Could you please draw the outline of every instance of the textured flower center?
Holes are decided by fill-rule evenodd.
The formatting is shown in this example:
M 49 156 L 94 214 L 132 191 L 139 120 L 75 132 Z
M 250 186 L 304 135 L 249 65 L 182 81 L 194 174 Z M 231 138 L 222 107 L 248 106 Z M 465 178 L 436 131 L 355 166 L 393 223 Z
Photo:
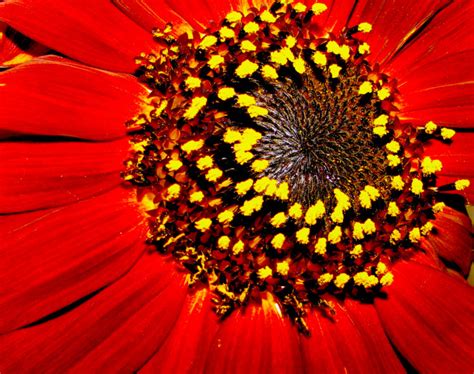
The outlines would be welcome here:
M 150 221 L 149 240 L 158 250 L 174 257 L 188 273 L 188 285 L 207 287 L 214 293 L 215 311 L 224 317 L 237 308 L 271 294 L 284 312 L 294 320 L 302 331 L 306 331 L 304 316 L 308 308 L 315 306 L 332 308 L 324 295 L 359 297 L 375 296 L 383 287 L 392 284 L 391 262 L 411 254 L 422 237 L 430 232 L 433 213 L 442 209 L 443 203 L 435 203 L 435 173 L 443 167 L 439 161 L 421 157 L 423 150 L 421 138 L 430 134 L 448 139 L 454 134 L 429 122 L 424 130 L 400 123 L 397 117 L 397 92 L 395 83 L 386 75 L 372 68 L 365 58 L 371 49 L 361 38 L 372 26 L 363 23 L 336 36 L 324 34 L 316 20 L 327 6 L 316 2 L 310 9 L 300 3 L 275 2 L 270 8 L 253 9 L 247 13 L 232 12 L 218 25 L 201 34 L 173 35 L 171 26 L 153 33 L 161 52 L 156 55 L 142 55 L 139 59 L 141 80 L 150 87 L 149 106 L 128 124 L 132 149 L 123 177 L 137 186 L 137 195 Z

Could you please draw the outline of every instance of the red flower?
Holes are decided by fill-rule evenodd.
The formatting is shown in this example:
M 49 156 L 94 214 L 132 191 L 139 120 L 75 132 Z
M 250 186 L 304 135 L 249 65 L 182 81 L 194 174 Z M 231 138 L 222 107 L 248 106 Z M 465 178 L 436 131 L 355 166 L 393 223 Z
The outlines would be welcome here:
M 0 153 L 3 179 L 0 190 L 0 228 L 2 236 L 0 271 L 0 371 L 72 371 L 255 372 L 402 372 L 413 368 L 422 372 L 472 372 L 474 362 L 472 317 L 474 310 L 472 288 L 464 281 L 472 262 L 471 223 L 463 211 L 464 201 L 450 191 L 464 187 L 472 176 L 473 36 L 469 29 L 474 7 L 469 1 L 327 1 L 327 9 L 297 2 L 289 5 L 257 0 L 254 9 L 232 0 L 182 2 L 169 0 L 59 1 L 8 0 L 0 4 L 0 21 L 67 57 L 43 56 L 0 73 Z M 288 174 L 278 185 L 290 180 L 290 201 L 300 202 L 306 212 L 318 198 L 322 204 L 314 208 L 315 223 L 328 211 L 328 219 L 316 226 L 309 215 L 305 226 L 292 212 L 285 216 L 292 228 L 276 220 L 273 206 L 260 215 L 258 203 L 248 215 L 243 200 L 233 197 L 245 224 L 226 226 L 213 215 L 220 203 L 230 204 L 230 192 L 219 192 L 219 178 L 230 177 L 230 165 L 247 175 L 246 156 L 222 142 L 208 140 L 225 136 L 212 119 L 234 117 L 223 129 L 236 128 L 243 118 L 260 130 L 273 131 L 274 97 L 287 94 L 290 99 L 278 102 L 282 110 L 291 109 L 295 122 L 303 121 L 298 77 L 306 78 L 307 95 L 330 113 L 318 122 L 318 129 L 349 123 L 350 156 L 327 152 L 329 173 L 310 190 Z M 272 178 L 292 155 L 278 153 L 291 138 L 266 137 L 252 132 L 250 151 L 269 161 Z M 192 250 L 185 253 L 179 243 L 200 242 L 215 250 L 222 235 L 252 247 L 251 253 L 203 254 L 203 264 Z M 308 242 L 323 234 L 329 248 L 302 255 L 290 252 L 305 242 L 295 231 L 308 225 Z M 202 181 L 192 171 L 209 161 L 193 156 L 189 140 L 198 152 L 209 151 L 218 167 Z M 238 31 L 230 43 L 217 39 L 204 48 L 204 37 L 226 25 Z M 196 210 L 182 193 L 195 193 L 203 185 L 204 201 Z M 372 163 L 360 180 L 347 171 L 361 160 Z M 269 73 L 255 73 L 265 61 L 273 61 L 280 83 Z M 266 9 L 278 19 L 275 30 L 263 25 L 262 12 Z M 236 85 L 228 98 L 236 101 L 228 108 L 217 89 Z M 389 177 L 400 177 L 407 185 L 392 190 L 385 185 Z M 209 63 L 214 52 L 234 76 Z M 235 48 L 234 39 L 256 34 L 245 47 Z M 365 227 L 356 235 L 356 225 L 363 218 L 371 221 L 375 230 Z M 193 90 L 183 82 L 190 76 L 204 80 Z M 148 32 L 154 28 L 165 29 L 169 21 L 176 25 L 172 33 Z M 182 34 L 192 29 L 204 33 L 190 41 Z M 262 76 L 278 89 L 268 96 Z M 248 286 L 250 297 L 237 292 L 239 281 Z M 369 248 L 362 257 L 352 248 L 358 243 Z M 249 231 L 265 237 L 262 242 L 248 240 Z M 283 192 L 271 201 L 287 207 Z M 302 31 L 294 41 L 287 38 L 289 29 Z M 227 316 L 221 322 L 212 310 L 215 306 Z M 235 20 L 222 21 L 231 10 L 237 11 Z M 203 284 L 189 290 L 190 276 Z M 318 89 L 317 74 L 322 74 L 325 90 Z M 474 190 L 470 186 L 462 192 L 472 201 Z M 453 142 L 448 141 L 452 134 L 444 126 L 458 130 Z M 350 87 L 349 100 L 337 87 Z M 338 275 L 348 277 L 339 287 L 334 278 Z M 335 143 L 333 137 L 317 134 L 322 140 Z M 183 163 L 189 173 L 175 173 Z M 163 244 L 172 256 L 159 254 Z M 229 261 L 239 276 L 232 279 Z M 302 50 L 301 60 L 290 53 Z M 346 197 L 352 206 L 341 208 Z M 383 125 L 372 124 L 385 116 Z M 223 282 L 211 279 L 217 273 Z

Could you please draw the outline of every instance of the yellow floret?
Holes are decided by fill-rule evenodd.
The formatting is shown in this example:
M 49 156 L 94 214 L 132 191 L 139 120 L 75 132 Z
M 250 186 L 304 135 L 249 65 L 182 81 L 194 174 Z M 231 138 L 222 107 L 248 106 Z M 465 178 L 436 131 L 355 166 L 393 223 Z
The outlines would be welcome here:
M 448 140 L 452 139 L 452 137 L 456 134 L 455 130 L 443 127 L 440 132 L 441 136 L 444 140 Z
M 247 77 L 253 74 L 258 68 L 258 64 L 255 63 L 247 59 L 242 62 L 237 68 L 235 72 L 238 77 L 243 78 Z
M 376 227 L 374 221 L 369 218 L 363 224 L 363 229 L 364 233 L 369 235 L 375 233 L 376 231 Z
M 293 66 L 296 72 L 300 73 L 298 74 L 302 74 L 306 71 L 305 64 L 304 60 L 302 58 L 298 58 L 293 62 Z
M 234 38 L 235 36 L 235 31 L 230 28 L 226 26 L 224 26 L 219 30 L 219 34 L 221 38 L 221 40 L 230 39 Z
M 398 153 L 400 151 L 401 147 L 399 143 L 397 141 L 393 140 L 386 144 L 387 151 L 388 150 L 393 153 Z
M 423 192 L 424 191 L 423 187 L 423 183 L 420 179 L 416 178 L 415 177 L 412 181 L 410 189 L 411 192 L 416 195 L 421 195 Z
M 294 203 L 289 209 L 288 214 L 291 218 L 296 219 L 297 219 L 301 218 L 303 214 L 302 205 L 298 203 Z
M 284 52 L 281 50 L 277 51 L 272 51 L 270 54 L 270 60 L 275 63 L 281 65 L 285 65 L 288 61 L 288 59 Z
M 321 255 L 327 254 L 326 253 L 327 245 L 327 239 L 325 238 L 319 238 L 315 245 L 314 250 L 315 253 Z
M 356 257 L 361 255 L 363 252 L 363 248 L 361 244 L 356 244 L 350 252 L 351 255 L 356 256 Z
M 199 191 L 197 191 L 192 193 L 191 194 L 189 200 L 192 203 L 201 202 L 203 200 L 204 196 L 203 192 Z
M 342 70 L 342 68 L 336 64 L 332 64 L 329 66 L 329 70 L 332 78 L 338 78 L 341 70 Z
M 251 152 L 239 150 L 235 153 L 235 157 L 238 164 L 242 165 L 248 162 L 254 157 L 252 153 Z
M 312 11 L 315 15 L 319 15 L 326 11 L 328 9 L 326 4 L 321 3 L 314 3 L 311 9 Z
M 275 196 L 281 200 L 284 201 L 288 200 L 289 196 L 289 186 L 287 182 L 283 182 L 279 184 L 277 189 L 275 193 Z
M 443 211 L 446 205 L 442 202 L 437 202 L 439 203 L 434 204 L 432 208 L 433 212 L 435 213 L 439 213 Z
M 355 222 L 354 224 L 353 233 L 353 238 L 357 240 L 359 240 L 363 239 L 365 235 L 364 232 L 364 226 L 363 224 L 359 222 Z
M 396 202 L 390 202 L 388 206 L 387 213 L 390 216 L 395 217 L 399 215 L 400 214 L 400 210 L 397 205 Z
M 230 11 L 226 16 L 226 20 L 231 23 L 237 22 L 241 20 L 242 19 L 242 15 L 240 12 L 234 11 Z
M 289 265 L 288 261 L 277 262 L 277 272 L 284 276 L 288 275 L 289 271 Z
M 366 22 L 363 22 L 358 25 L 358 31 L 365 33 L 367 33 L 371 31 L 372 29 L 372 25 L 370 23 Z
M 260 19 L 264 22 L 270 23 L 274 23 L 276 20 L 272 13 L 271 13 L 267 10 L 266 10 L 260 15 Z
M 335 278 L 334 283 L 335 286 L 342 289 L 347 283 L 350 279 L 350 277 L 349 275 L 345 273 L 341 273 Z
M 426 122 L 424 129 L 426 133 L 431 135 L 432 134 L 437 131 L 437 126 L 434 122 L 430 121 L 427 124 Z
M 236 93 L 234 88 L 230 87 L 222 87 L 224 88 L 220 88 L 218 92 L 218 98 L 225 101 L 235 96 Z
M 247 40 L 244 40 L 241 44 L 241 51 L 245 53 L 246 52 L 252 52 L 256 51 L 257 47 L 251 42 Z
M 399 230 L 395 229 L 394 229 L 391 234 L 390 237 L 390 242 L 393 246 L 394 245 L 401 239 L 401 234 Z
M 374 127 L 372 131 L 373 131 L 374 134 L 380 137 L 382 137 L 389 133 L 385 126 L 376 126 L 378 127 Z
M 382 262 L 378 262 L 376 269 L 376 274 L 380 276 L 381 275 L 385 274 L 388 270 L 388 269 L 385 263 Z
M 313 62 L 317 65 L 322 66 L 326 66 L 327 64 L 327 58 L 325 54 L 319 51 L 317 51 L 313 53 L 312 58 Z
M 358 92 L 359 95 L 364 95 L 373 92 L 373 89 L 372 82 L 368 81 L 364 82 L 360 85 Z
M 391 167 L 395 167 L 399 165 L 400 165 L 401 161 L 400 157 L 396 155 L 389 154 L 387 155 L 388 165 Z
M 230 244 L 230 238 L 227 236 L 221 236 L 218 240 L 218 248 L 223 249 L 221 250 L 226 250 L 229 248 Z
M 253 161 L 251 167 L 254 172 L 259 173 L 263 171 L 268 168 L 269 164 L 269 161 L 264 159 L 261 159 Z
M 241 140 L 242 135 L 239 131 L 228 128 L 225 133 L 223 137 L 224 142 L 231 144 L 237 142 Z
M 259 178 L 254 184 L 254 189 L 257 193 L 261 193 L 265 191 L 270 182 L 270 178 L 266 177 L 261 177 L 263 178 Z
M 167 193 L 165 197 L 166 200 L 172 200 L 178 198 L 180 194 L 181 190 L 181 188 L 179 184 L 174 184 L 170 186 L 169 186 L 167 190 Z
M 179 160 L 170 160 L 166 165 L 167 169 L 171 171 L 176 171 L 180 169 L 182 167 L 183 163 Z
M 424 224 L 421 228 L 421 234 L 425 236 L 429 234 L 433 229 L 434 227 L 432 223 L 428 221 L 428 222 Z
M 234 214 L 232 210 L 231 209 L 227 209 L 219 214 L 217 217 L 218 222 L 226 224 L 228 224 L 233 221 L 234 215 Z
M 246 107 L 257 104 L 256 103 L 256 99 L 252 96 L 247 94 L 240 94 L 238 95 L 237 96 L 237 104 L 242 107 Z
M 196 167 L 197 165 L 198 169 L 203 170 L 207 169 L 213 166 L 213 160 L 211 156 L 203 156 L 197 160 Z
M 272 246 L 276 249 L 278 250 L 282 248 L 286 239 L 284 235 L 282 233 L 278 233 L 280 234 L 275 235 L 271 241 Z
M 258 273 L 258 277 L 261 279 L 265 279 L 271 277 L 273 273 L 272 269 L 268 266 L 264 266 L 266 267 L 259 269 L 257 273 Z
M 380 282 L 381 285 L 385 287 L 385 286 L 389 286 L 393 283 L 394 277 L 392 273 L 390 272 L 387 273 L 381 277 Z
M 296 45 L 297 41 L 297 40 L 294 36 L 290 35 L 285 40 L 286 45 L 288 48 L 292 48 Z
M 242 252 L 243 252 L 244 248 L 244 242 L 241 240 L 239 240 L 233 245 L 232 250 L 233 255 L 237 256 L 238 255 Z
M 375 119 L 373 123 L 374 126 L 386 126 L 388 122 L 389 116 L 385 114 L 382 114 Z
M 211 168 L 206 174 L 205 178 L 210 182 L 215 182 L 222 177 L 223 173 L 219 168 Z
M 306 212 L 305 217 L 305 222 L 309 225 L 315 225 L 318 219 L 322 218 L 326 212 L 324 204 L 321 200 L 318 200 L 314 205 L 310 206 Z
M 421 233 L 419 228 L 418 227 L 414 227 L 409 233 L 409 240 L 413 243 L 418 243 L 421 237 Z
M 378 278 L 372 275 L 369 275 L 367 272 L 363 271 L 365 272 L 360 272 L 354 275 L 353 279 L 355 284 L 367 288 L 373 287 L 378 284 Z
M 225 61 L 223 57 L 219 55 L 212 55 L 208 61 L 208 64 L 211 69 L 214 69 L 220 65 Z
M 280 212 L 278 213 L 272 217 L 270 221 L 271 225 L 278 228 L 282 226 L 286 223 L 287 217 L 285 213 L 284 212 Z
M 377 95 L 380 100 L 384 100 L 390 97 L 390 90 L 388 88 L 384 87 L 377 91 Z
M 183 116 L 184 118 L 189 120 L 195 118 L 196 116 L 203 107 L 206 106 L 207 102 L 207 98 L 203 97 L 196 97 L 192 99 L 190 107 L 188 107 Z
M 294 8 L 295 12 L 300 13 L 305 12 L 307 8 L 306 5 L 300 2 L 296 4 L 295 3 Z
M 199 78 L 193 77 L 188 77 L 185 81 L 185 83 L 188 89 L 190 89 L 199 88 L 201 85 L 201 81 Z
M 246 24 L 243 29 L 247 34 L 251 34 L 256 32 L 260 29 L 258 24 L 255 22 L 251 21 Z
M 403 188 L 405 184 L 401 176 L 395 176 L 393 177 L 392 178 L 391 185 L 392 189 L 399 191 L 403 190 Z
M 208 218 L 203 218 L 195 222 L 195 225 L 196 229 L 202 232 L 204 232 L 208 230 L 211 226 L 212 224 L 212 220 Z
M 253 185 L 253 180 L 251 179 L 247 179 L 247 180 L 240 182 L 239 182 L 235 185 L 235 189 L 238 195 L 242 196 L 246 194 L 250 189 Z
M 296 232 L 296 238 L 297 242 L 303 244 L 308 244 L 309 242 L 309 238 L 310 230 L 308 227 L 304 227 L 302 228 Z
M 423 159 L 421 166 L 423 175 L 431 175 L 442 170 L 442 164 L 440 160 L 433 160 L 429 157 L 428 156 Z
M 201 41 L 198 46 L 198 48 L 206 49 L 216 44 L 217 42 L 217 38 L 213 35 L 206 35 Z
M 340 242 L 342 238 L 342 231 L 340 226 L 335 226 L 334 229 L 329 232 L 328 237 L 328 241 L 332 244 L 336 244 Z
M 260 210 L 262 208 L 263 202 L 264 201 L 262 196 L 257 196 L 253 198 L 244 202 L 240 209 L 240 210 L 244 216 L 249 216 L 253 213 Z
M 255 105 L 253 105 L 249 107 L 248 106 L 247 111 L 248 113 L 251 118 L 255 118 L 260 116 L 264 116 L 268 115 L 268 109 Z
M 329 273 L 324 273 L 326 274 L 322 274 L 318 279 L 318 284 L 321 286 L 327 285 L 329 283 L 333 280 L 333 275 Z
M 359 46 L 358 49 L 358 53 L 362 55 L 365 54 L 369 54 L 370 52 L 370 45 L 367 43 L 365 42 Z
M 461 191 L 465 189 L 470 186 L 470 181 L 466 179 L 460 179 L 455 182 L 455 189 L 459 191 Z
M 269 79 L 276 79 L 278 78 L 278 74 L 275 68 L 269 65 L 264 65 L 262 68 L 262 74 L 264 78 Z

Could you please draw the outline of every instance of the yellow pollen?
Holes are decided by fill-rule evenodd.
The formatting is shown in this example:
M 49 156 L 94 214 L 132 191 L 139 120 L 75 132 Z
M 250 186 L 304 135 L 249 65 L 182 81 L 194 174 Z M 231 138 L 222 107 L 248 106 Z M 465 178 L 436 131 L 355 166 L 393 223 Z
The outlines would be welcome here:
M 260 116 L 264 116 L 268 115 L 268 110 L 265 108 L 255 105 L 250 105 L 252 106 L 248 107 L 247 111 L 251 118 L 255 118 Z
M 354 275 L 353 279 L 355 284 L 363 287 L 368 288 L 372 287 L 378 284 L 378 278 L 372 275 L 369 275 L 367 272 L 363 271 L 365 272 L 360 272 Z
M 360 85 L 358 92 L 359 95 L 364 95 L 373 92 L 372 82 L 368 81 L 364 82 Z
M 373 133 L 378 136 L 381 137 L 382 137 L 389 133 L 388 132 L 385 126 L 378 126 L 374 128 L 373 129 Z
M 312 58 L 313 62 L 317 65 L 322 66 L 326 66 L 327 64 L 327 58 L 325 54 L 319 51 L 317 51 L 313 53 Z
M 296 232 L 296 238 L 298 243 L 303 244 L 308 244 L 309 242 L 309 238 L 310 230 L 308 227 L 304 227 L 302 228 Z
M 248 22 L 244 27 L 243 30 L 248 34 L 256 33 L 260 29 L 258 24 L 256 22 L 250 21 L 252 22 Z
M 391 244 L 394 245 L 401 239 L 401 234 L 399 230 L 395 229 L 394 229 L 391 234 L 389 239 Z
M 281 233 L 275 235 L 271 241 L 272 246 L 276 249 L 278 250 L 282 248 L 286 239 L 285 237 L 286 236 Z
M 284 201 L 288 200 L 289 196 L 289 186 L 287 182 L 284 182 L 280 183 L 275 193 L 275 196 L 281 200 Z
M 185 83 L 188 89 L 190 89 L 199 88 L 201 85 L 201 81 L 199 78 L 193 77 L 188 77 L 185 81 Z
M 327 285 L 329 283 L 333 280 L 333 275 L 329 273 L 324 273 L 326 274 L 322 274 L 318 279 L 318 284 L 321 286 Z
M 213 166 L 213 160 L 211 156 L 206 156 L 199 158 L 196 164 L 198 168 L 198 169 L 203 170 L 207 169 Z
M 332 40 L 328 42 L 326 46 L 326 49 L 329 53 L 338 54 L 340 53 L 340 47 L 338 43 Z
M 366 209 L 370 209 L 372 206 L 372 201 L 368 192 L 364 190 L 365 191 L 361 191 L 359 195 L 359 200 L 362 207 Z
M 244 202 L 240 209 L 240 210 L 244 216 L 249 216 L 253 213 L 260 210 L 262 208 L 263 202 L 263 197 L 261 196 L 257 196 L 253 198 Z
M 388 122 L 388 115 L 382 114 L 375 119 L 373 123 L 374 126 L 386 126 Z
M 350 200 L 349 196 L 342 192 L 340 189 L 336 188 L 333 192 L 337 201 L 337 205 L 344 211 L 348 210 L 351 206 Z
M 370 219 L 367 219 L 363 224 L 363 229 L 364 233 L 369 235 L 375 233 L 376 231 L 376 227 L 374 221 Z
M 272 269 L 268 266 L 264 266 L 266 267 L 259 269 L 257 273 L 258 273 L 258 277 L 261 279 L 265 279 L 271 277 L 273 273 Z
M 211 226 L 212 224 L 212 220 L 208 218 L 203 218 L 195 222 L 195 225 L 196 229 L 202 232 L 204 232 L 208 230 Z
M 242 251 L 243 253 L 244 247 L 244 242 L 241 240 L 239 240 L 233 245 L 232 250 L 233 255 L 239 255 Z
M 180 169 L 182 167 L 183 163 L 179 160 L 171 160 L 166 164 L 166 168 L 170 171 L 176 171 Z
M 390 202 L 388 206 L 387 213 L 390 216 L 395 217 L 399 215 L 400 214 L 400 210 L 397 205 L 396 202 Z
M 405 184 L 401 176 L 394 176 L 393 178 L 392 176 L 391 185 L 392 189 L 399 191 L 403 190 L 403 188 Z
M 350 252 L 350 254 L 356 257 L 360 256 L 363 252 L 363 248 L 361 244 L 356 244 Z
M 465 189 L 470 186 L 470 181 L 466 179 L 460 179 L 455 182 L 455 188 L 457 191 L 461 191 Z
M 441 128 L 440 132 L 441 136 L 444 140 L 448 140 L 452 139 L 452 137 L 456 134 L 455 130 L 447 128 Z
M 385 274 L 388 270 L 388 269 L 385 263 L 382 262 L 378 262 L 376 269 L 376 274 L 380 276 L 381 275 Z
M 387 151 L 388 150 L 393 153 L 398 153 L 400 151 L 401 147 L 399 143 L 397 141 L 393 140 L 386 144 Z
M 332 64 L 329 66 L 329 70 L 332 78 L 338 78 L 341 70 L 342 70 L 342 68 L 336 64 Z
M 278 181 L 274 179 L 270 179 L 270 180 L 265 190 L 265 195 L 269 196 L 273 196 L 276 192 L 278 188 Z
M 144 195 L 142 200 L 141 201 L 142 206 L 144 207 L 145 211 L 149 211 L 153 210 L 157 208 L 157 204 L 155 204 L 154 200 L 155 198 L 155 194 L 149 192 Z
M 264 78 L 269 79 L 276 79 L 278 78 L 278 74 L 276 70 L 276 69 L 269 65 L 264 65 L 262 68 L 262 74 Z
M 242 135 L 239 131 L 228 128 L 225 133 L 223 137 L 224 142 L 231 144 L 237 142 L 241 140 L 242 136 Z
M 313 5 L 311 9 L 312 11 L 315 15 L 319 15 L 321 14 L 327 10 L 327 6 L 325 4 L 321 3 L 316 3 L 314 4 Z
M 189 199 L 191 203 L 201 202 L 203 200 L 204 196 L 203 192 L 199 191 L 196 191 L 191 194 Z
M 217 43 L 217 38 L 213 35 L 208 35 L 204 37 L 200 43 L 199 42 L 198 48 L 207 49 Z
M 353 237 L 354 239 L 359 240 L 363 239 L 365 235 L 364 232 L 364 226 L 363 224 L 359 222 L 355 222 L 353 230 Z
M 421 237 L 421 233 L 419 228 L 418 227 L 414 227 L 409 233 L 409 240 L 413 243 L 418 243 Z
M 218 240 L 218 248 L 223 249 L 221 250 L 226 250 L 229 248 L 230 244 L 230 238 L 227 236 L 221 236 Z
M 234 214 L 232 210 L 231 209 L 227 209 L 219 214 L 217 217 L 218 222 L 222 223 L 227 224 L 231 223 L 234 217 Z
M 223 173 L 219 168 L 211 168 L 206 174 L 205 178 L 210 182 L 215 182 L 222 177 Z
M 244 195 L 249 191 L 253 184 L 253 181 L 250 179 L 248 179 L 245 181 L 240 182 L 235 185 L 235 189 L 238 195 L 242 196 Z
M 341 273 L 336 277 L 334 281 L 334 285 L 338 288 L 342 289 L 347 283 L 350 279 L 350 277 L 349 275 L 345 273 Z
M 229 99 L 235 96 L 236 93 L 234 88 L 230 87 L 223 87 L 225 88 L 220 88 L 218 92 L 218 98 L 224 101 Z
M 297 39 L 293 36 L 289 35 L 285 40 L 286 45 L 288 48 L 292 48 L 296 45 L 297 41 Z
M 251 167 L 254 172 L 258 173 L 262 172 L 267 169 L 269 165 L 269 161 L 264 159 L 261 159 L 253 161 Z
M 226 26 L 224 26 L 219 30 L 219 34 L 221 38 L 221 40 L 230 39 L 234 38 L 235 36 L 235 31 L 230 28 Z
M 339 54 L 342 59 L 347 61 L 349 59 L 350 55 L 350 50 L 349 46 L 345 45 L 341 45 L 339 50 Z
M 224 62 L 224 58 L 222 56 L 218 55 L 214 55 L 208 60 L 208 64 L 211 69 L 215 69 L 216 68 Z
M 410 189 L 411 192 L 416 195 L 422 195 L 420 194 L 424 191 L 423 187 L 423 183 L 420 179 L 416 178 L 415 177 L 412 181 Z
M 196 116 L 203 107 L 206 106 L 207 102 L 207 98 L 203 97 L 196 97 L 194 98 L 193 98 L 190 106 L 185 112 L 183 117 L 189 120 L 195 118 Z
M 439 213 L 443 211 L 446 205 L 442 202 L 437 202 L 439 203 L 434 204 L 432 208 L 433 212 L 435 213 Z
M 277 228 L 281 227 L 282 226 L 286 223 L 287 218 L 284 212 L 280 212 L 273 216 L 270 221 L 271 225 Z
M 423 159 L 423 160 L 421 164 L 422 172 L 425 176 L 431 175 L 442 170 L 442 164 L 440 160 L 433 160 L 429 157 L 428 156 Z
M 156 110 L 156 115 L 159 116 L 161 115 L 166 108 L 168 104 L 168 102 L 167 100 L 163 100 L 160 104 L 160 105 Z
M 370 52 L 370 45 L 367 43 L 365 42 L 359 46 L 358 49 L 358 53 L 362 55 L 371 53 Z
M 389 154 L 387 155 L 388 165 L 391 167 L 395 167 L 399 165 L 400 165 L 401 161 L 400 157 L 396 155 Z
M 381 277 L 380 282 L 381 285 L 385 287 L 385 286 L 389 286 L 393 283 L 394 277 L 392 273 L 390 272 L 387 273 Z
M 261 193 L 265 191 L 270 182 L 270 178 L 266 177 L 262 177 L 257 180 L 254 185 L 254 189 L 257 193 Z
M 332 244 L 336 244 L 340 242 L 342 238 L 342 231 L 340 226 L 335 226 L 334 229 L 329 232 L 328 237 L 328 241 Z
M 256 102 L 255 98 L 253 96 L 246 94 L 239 94 L 237 97 L 237 104 L 242 107 L 247 107 L 251 105 L 254 105 Z
M 427 222 L 421 227 L 421 231 L 422 235 L 427 235 L 432 231 L 434 227 L 432 223 L 431 222 Z
M 180 194 L 181 188 L 179 184 L 174 184 L 167 188 L 167 194 L 165 198 L 167 201 L 172 200 L 178 198 Z
M 309 225 L 315 225 L 318 219 L 322 218 L 326 212 L 324 204 L 321 200 L 318 200 L 314 205 L 310 206 L 306 212 L 305 217 L 305 222 Z
M 277 51 L 273 51 L 271 52 L 270 57 L 271 61 L 280 65 L 285 65 L 288 61 L 288 59 L 284 52 L 281 50 Z
M 427 123 L 426 123 L 424 128 L 425 132 L 426 133 L 431 135 L 432 134 L 437 130 L 437 126 L 434 122 L 430 121 Z
M 235 11 L 231 11 L 231 12 L 227 14 L 226 19 L 228 22 L 232 23 L 240 21 L 242 18 L 242 14 L 239 12 Z
M 235 153 L 235 157 L 238 164 L 242 165 L 248 162 L 254 157 L 252 153 L 247 151 L 240 150 L 236 152 Z
M 304 60 L 302 58 L 298 58 L 293 62 L 293 66 L 296 72 L 300 73 L 298 74 L 302 74 L 306 71 L 305 64 Z
M 363 22 L 358 25 L 358 31 L 365 33 L 367 33 L 371 31 L 372 30 L 372 26 L 371 24 L 366 22 Z
M 300 13 L 305 12 L 307 8 L 303 3 L 300 2 L 296 4 L 295 3 L 294 8 L 295 12 Z
M 325 238 L 319 238 L 315 245 L 314 250 L 315 253 L 319 255 L 324 255 L 326 254 L 327 244 L 327 239 Z
M 258 68 L 258 64 L 255 63 L 247 59 L 242 62 L 238 67 L 235 72 L 238 77 L 243 78 L 247 77 L 253 74 Z
M 257 47 L 251 42 L 247 40 L 244 40 L 241 44 L 241 51 L 245 53 L 246 52 L 251 52 L 256 51 Z
M 380 100 L 384 100 L 390 97 L 390 90 L 387 88 L 385 87 L 377 91 L 377 95 Z
M 371 200 L 375 201 L 376 199 L 380 197 L 380 193 L 377 188 L 376 188 L 372 186 L 368 185 L 364 187 L 364 191 L 366 191 L 367 192 L 371 199 Z
M 288 275 L 289 271 L 289 265 L 288 261 L 277 262 L 277 272 L 284 276 Z
M 291 218 L 296 219 L 298 219 L 302 217 L 303 213 L 301 204 L 297 203 L 294 203 L 290 208 L 288 212 L 288 214 Z
M 274 23 L 276 20 L 272 13 L 271 13 L 267 10 L 265 10 L 265 11 L 261 13 L 260 18 L 263 22 L 272 23 Z
M 331 220 L 336 223 L 342 223 L 344 220 L 344 212 L 339 205 L 335 207 L 335 208 L 331 214 Z

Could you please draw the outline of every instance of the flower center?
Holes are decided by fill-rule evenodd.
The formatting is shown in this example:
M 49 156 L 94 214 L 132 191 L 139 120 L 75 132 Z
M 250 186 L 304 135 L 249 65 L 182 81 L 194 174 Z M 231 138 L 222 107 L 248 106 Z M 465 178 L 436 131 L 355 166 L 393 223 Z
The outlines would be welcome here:
M 161 52 L 157 55 L 142 55 L 139 59 L 141 80 L 149 87 L 148 107 L 128 124 L 132 150 L 122 177 L 137 186 L 137 196 L 150 222 L 149 240 L 158 250 L 174 257 L 188 273 L 188 285 L 208 287 L 213 292 L 216 313 L 223 317 L 235 309 L 270 295 L 305 333 L 304 314 L 313 306 L 332 308 L 325 295 L 357 297 L 375 296 L 394 279 L 389 269 L 394 260 L 412 254 L 422 236 L 431 232 L 433 213 L 442 209 L 442 203 L 435 204 L 435 172 L 441 170 L 441 163 L 428 157 L 419 158 L 423 151 L 420 133 L 449 138 L 453 135 L 429 122 L 424 132 L 397 120 L 397 86 L 388 76 L 371 67 L 365 58 L 371 48 L 360 38 L 372 28 L 367 22 L 345 31 L 339 36 L 325 35 L 317 23 L 317 16 L 326 10 L 325 4 L 315 3 L 310 9 L 302 4 L 277 1 L 269 8 L 253 9 L 245 14 L 232 11 L 218 26 L 212 26 L 203 34 L 173 35 L 171 26 L 153 33 Z

